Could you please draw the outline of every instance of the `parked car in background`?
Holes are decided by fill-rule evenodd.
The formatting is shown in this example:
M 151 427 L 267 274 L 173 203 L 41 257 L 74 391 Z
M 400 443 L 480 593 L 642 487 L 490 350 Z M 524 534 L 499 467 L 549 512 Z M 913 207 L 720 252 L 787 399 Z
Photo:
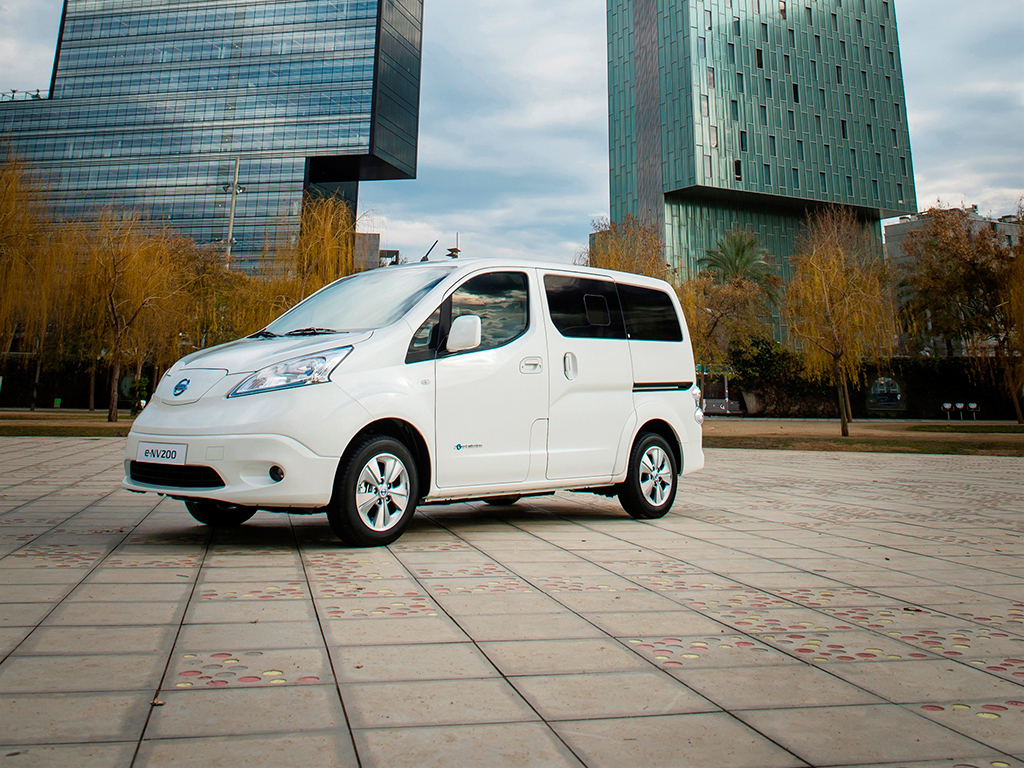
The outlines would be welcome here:
M 667 282 L 629 274 L 533 261 L 461 260 L 389 267 L 356 274 L 328 285 L 252 336 L 186 356 L 167 371 L 148 406 L 135 421 L 126 446 L 124 487 L 182 499 L 197 521 L 216 526 L 242 524 L 260 510 L 297 514 L 325 513 L 338 537 L 353 546 L 384 545 L 400 537 L 419 505 L 470 500 L 512 504 L 521 497 L 571 489 L 618 496 L 626 512 L 640 520 L 664 516 L 674 501 L 680 476 L 703 467 L 700 406 L 692 350 L 678 300 Z

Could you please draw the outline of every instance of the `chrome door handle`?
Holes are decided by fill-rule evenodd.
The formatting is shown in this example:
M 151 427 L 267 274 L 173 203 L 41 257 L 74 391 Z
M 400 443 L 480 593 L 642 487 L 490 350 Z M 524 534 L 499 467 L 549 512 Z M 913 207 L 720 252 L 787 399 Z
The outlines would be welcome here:
M 566 379 L 570 381 L 574 380 L 578 374 L 578 365 L 576 356 L 571 352 L 566 352 L 563 358 L 563 371 Z
M 526 374 L 531 374 L 543 372 L 543 362 L 541 357 L 529 357 L 522 360 L 520 364 L 520 372 Z

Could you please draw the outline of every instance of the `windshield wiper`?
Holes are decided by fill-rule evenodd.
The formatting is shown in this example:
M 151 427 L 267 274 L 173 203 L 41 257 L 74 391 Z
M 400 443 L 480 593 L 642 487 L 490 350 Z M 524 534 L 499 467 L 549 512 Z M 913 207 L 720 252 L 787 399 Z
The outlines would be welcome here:
M 340 332 L 334 329 L 314 327 L 308 327 L 287 332 L 284 336 L 307 336 L 337 333 Z
M 275 338 L 279 335 L 264 329 L 249 336 L 248 338 Z

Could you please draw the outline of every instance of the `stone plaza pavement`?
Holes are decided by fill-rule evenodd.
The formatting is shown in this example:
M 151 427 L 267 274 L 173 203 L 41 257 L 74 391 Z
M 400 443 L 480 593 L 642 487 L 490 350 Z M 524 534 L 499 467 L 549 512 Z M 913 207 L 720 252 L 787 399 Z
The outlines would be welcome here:
M 612 499 L 563 493 L 500 508 L 471 504 L 426 508 L 400 542 L 385 549 L 347 550 L 334 538 L 324 518 L 260 514 L 240 529 L 212 531 L 194 523 L 180 502 L 120 491 L 122 439 L 0 438 L 0 766 L 233 766 L 306 767 L 553 766 L 705 768 L 811 766 L 1023 766 L 1024 752 L 1024 459 L 710 450 L 706 471 L 685 478 L 672 514 L 651 523 L 629 520 Z

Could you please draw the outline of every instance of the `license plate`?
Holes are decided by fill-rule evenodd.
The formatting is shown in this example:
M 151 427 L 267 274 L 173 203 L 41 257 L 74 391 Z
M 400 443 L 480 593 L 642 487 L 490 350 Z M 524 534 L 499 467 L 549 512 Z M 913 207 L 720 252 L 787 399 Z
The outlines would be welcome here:
M 178 465 L 184 465 L 186 462 L 187 444 L 170 444 L 146 442 L 140 442 L 137 451 L 137 460 L 141 462 Z

